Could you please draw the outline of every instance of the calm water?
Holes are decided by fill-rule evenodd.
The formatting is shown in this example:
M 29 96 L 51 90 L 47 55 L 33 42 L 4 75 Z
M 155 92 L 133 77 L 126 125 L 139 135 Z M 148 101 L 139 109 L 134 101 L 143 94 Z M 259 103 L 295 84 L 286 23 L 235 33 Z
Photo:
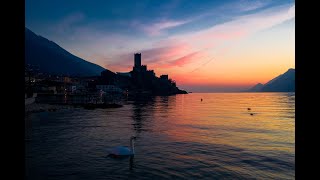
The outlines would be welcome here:
M 153 179 L 295 179 L 295 139 L 294 135 L 295 113 L 295 93 L 193 93 L 191 94 L 166 97 L 157 97 L 132 101 L 127 101 L 124 107 L 116 109 L 99 109 L 95 110 L 75 109 L 68 109 L 55 112 L 45 112 L 33 114 L 26 118 L 26 172 L 27 179 Z M 107 157 L 108 150 L 115 146 L 122 145 L 129 146 L 129 138 L 133 135 L 137 136 L 135 148 L 136 154 L 133 159 L 114 159 Z M 246 110 L 250 107 L 251 111 Z

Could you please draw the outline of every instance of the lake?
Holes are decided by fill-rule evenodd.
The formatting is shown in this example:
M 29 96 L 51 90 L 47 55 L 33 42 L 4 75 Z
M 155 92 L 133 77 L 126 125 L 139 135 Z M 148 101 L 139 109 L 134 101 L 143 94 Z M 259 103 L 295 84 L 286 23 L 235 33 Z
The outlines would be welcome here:
M 26 179 L 128 179 L 295 179 L 295 93 L 192 93 L 183 95 L 150 97 L 124 101 L 124 106 L 120 108 L 88 110 L 79 108 L 71 109 L 65 109 L 54 112 L 48 112 L 34 113 L 26 116 L 26 140 L 25 145 Z M 112 147 L 121 145 L 128 146 L 131 135 L 136 137 L 134 158 L 114 159 L 107 156 L 109 151 Z

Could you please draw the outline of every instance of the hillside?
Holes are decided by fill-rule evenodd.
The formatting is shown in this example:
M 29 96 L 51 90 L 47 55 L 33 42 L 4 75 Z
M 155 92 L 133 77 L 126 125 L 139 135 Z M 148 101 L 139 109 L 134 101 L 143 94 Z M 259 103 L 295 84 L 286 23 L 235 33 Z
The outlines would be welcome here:
M 290 68 L 287 72 L 286 72 L 274 78 L 265 84 L 264 85 L 260 83 L 256 85 L 248 90 L 250 92 L 295 92 L 295 69 Z
M 89 62 L 74 55 L 70 53 L 55 43 L 43 37 L 37 35 L 30 30 L 25 27 L 25 64 L 35 65 L 39 67 L 39 71 L 44 73 L 61 75 L 80 76 L 92 76 L 99 75 L 105 69 L 93 63 Z

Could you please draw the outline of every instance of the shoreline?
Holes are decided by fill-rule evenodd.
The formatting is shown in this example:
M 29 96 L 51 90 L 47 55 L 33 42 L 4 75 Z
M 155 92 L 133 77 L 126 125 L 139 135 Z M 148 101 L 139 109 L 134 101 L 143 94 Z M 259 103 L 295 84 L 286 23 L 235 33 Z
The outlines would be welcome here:
M 74 108 L 73 106 L 69 105 L 55 105 L 44 103 L 34 103 L 26 105 L 25 106 L 25 115 L 32 113 L 45 112 L 54 112 L 58 110 L 65 109 L 69 109 Z
M 93 110 L 97 108 L 99 109 L 114 108 L 118 108 L 123 107 L 123 105 L 112 103 L 114 104 L 90 104 L 92 103 L 86 104 L 57 104 L 39 103 L 33 103 L 31 104 L 25 105 L 25 115 L 27 115 L 31 113 L 46 112 L 56 112 L 57 110 L 66 109 L 71 109 L 80 108 Z

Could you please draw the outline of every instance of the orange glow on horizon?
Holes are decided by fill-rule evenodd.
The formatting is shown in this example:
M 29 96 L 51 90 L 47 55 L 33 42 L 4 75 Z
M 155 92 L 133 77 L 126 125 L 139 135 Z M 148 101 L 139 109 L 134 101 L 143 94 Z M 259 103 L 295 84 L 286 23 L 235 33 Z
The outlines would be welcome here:
M 288 27 L 286 28 L 275 30 L 272 29 L 268 31 L 254 34 L 245 38 L 237 39 L 241 34 L 241 31 L 236 31 L 232 39 L 238 40 L 218 46 L 219 45 L 212 45 L 219 41 L 205 41 L 211 44 L 212 48 L 198 49 L 187 43 L 177 43 L 165 48 L 156 48 L 145 51 L 142 55 L 142 64 L 147 65 L 149 70 L 153 70 L 158 77 L 163 74 L 168 74 L 170 79 L 176 81 L 178 88 L 180 85 L 197 86 L 215 86 L 238 87 L 251 87 L 259 83 L 264 84 L 276 77 L 284 73 L 291 68 L 295 68 L 295 52 L 294 31 Z M 116 64 L 111 64 L 103 67 L 115 72 L 127 72 L 132 70 L 133 62 L 133 58 L 131 54 L 126 56 L 124 61 L 120 61 Z

